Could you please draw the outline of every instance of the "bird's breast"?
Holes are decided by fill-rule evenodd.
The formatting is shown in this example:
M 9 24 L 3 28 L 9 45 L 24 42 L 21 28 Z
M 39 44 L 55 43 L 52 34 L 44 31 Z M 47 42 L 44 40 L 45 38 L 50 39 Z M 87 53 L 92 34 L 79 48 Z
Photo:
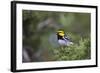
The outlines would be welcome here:
M 68 46 L 72 44 L 73 44 L 73 43 L 67 40 L 60 40 L 59 38 L 58 43 L 62 46 Z

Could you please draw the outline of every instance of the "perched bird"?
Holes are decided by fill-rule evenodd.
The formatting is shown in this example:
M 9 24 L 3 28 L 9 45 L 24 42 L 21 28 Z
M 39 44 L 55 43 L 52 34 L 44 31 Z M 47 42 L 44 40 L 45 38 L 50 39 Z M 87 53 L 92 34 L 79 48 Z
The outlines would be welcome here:
M 57 36 L 59 45 L 62 46 L 69 46 L 73 44 L 73 42 L 66 36 L 64 31 L 63 30 L 59 30 L 58 32 L 57 30 Z

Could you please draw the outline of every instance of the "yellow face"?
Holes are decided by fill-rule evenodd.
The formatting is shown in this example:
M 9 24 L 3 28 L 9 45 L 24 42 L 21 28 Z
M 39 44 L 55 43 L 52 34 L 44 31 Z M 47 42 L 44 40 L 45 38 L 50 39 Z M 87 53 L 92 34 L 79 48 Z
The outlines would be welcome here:
M 57 34 L 63 37 L 65 35 L 64 32 L 65 31 L 60 30 L 56 32 L 59 33 Z

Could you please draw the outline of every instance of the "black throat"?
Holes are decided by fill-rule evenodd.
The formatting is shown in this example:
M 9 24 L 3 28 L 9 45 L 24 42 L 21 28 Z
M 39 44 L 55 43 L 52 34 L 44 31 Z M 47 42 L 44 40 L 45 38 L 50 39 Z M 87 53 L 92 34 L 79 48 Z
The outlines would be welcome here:
M 57 35 L 58 39 L 59 41 L 59 39 L 63 39 L 63 37 L 59 35 Z

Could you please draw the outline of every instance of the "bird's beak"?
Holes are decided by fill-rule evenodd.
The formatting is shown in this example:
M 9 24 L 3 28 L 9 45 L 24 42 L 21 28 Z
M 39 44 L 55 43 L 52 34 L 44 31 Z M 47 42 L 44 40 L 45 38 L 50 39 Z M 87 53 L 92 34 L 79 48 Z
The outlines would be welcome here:
M 56 31 L 56 36 L 58 34 Z

